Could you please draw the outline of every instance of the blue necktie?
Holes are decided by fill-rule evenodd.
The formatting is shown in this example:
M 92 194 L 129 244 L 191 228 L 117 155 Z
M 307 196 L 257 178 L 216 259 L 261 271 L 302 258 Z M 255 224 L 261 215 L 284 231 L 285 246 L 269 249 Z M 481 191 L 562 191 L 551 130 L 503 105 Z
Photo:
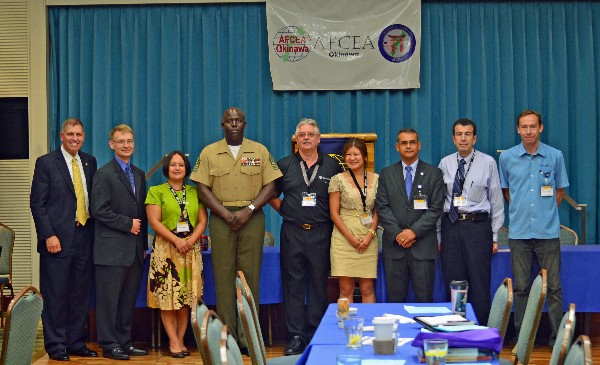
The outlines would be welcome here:
M 412 191 L 412 175 L 411 170 L 412 172 L 412 167 L 410 166 L 406 166 L 405 169 L 406 170 L 405 185 L 408 199 L 410 200 L 411 195 Z
M 134 193 L 135 195 L 135 187 L 134 176 L 130 165 L 128 164 L 126 167 L 125 172 L 128 179 L 130 183 L 132 190 Z
M 461 182 L 463 182 L 465 177 L 464 165 L 467 163 L 464 159 L 461 159 L 457 170 L 453 184 L 452 197 L 449 212 L 449 218 L 453 224 L 458 220 L 458 208 L 454 206 L 454 197 L 462 195 L 462 186 Z

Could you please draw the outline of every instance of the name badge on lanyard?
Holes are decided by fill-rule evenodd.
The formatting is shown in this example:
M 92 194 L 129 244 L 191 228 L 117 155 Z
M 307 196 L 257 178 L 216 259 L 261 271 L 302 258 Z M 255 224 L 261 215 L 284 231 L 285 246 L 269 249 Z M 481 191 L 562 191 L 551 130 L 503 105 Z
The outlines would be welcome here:
M 542 197 L 550 197 L 554 196 L 554 191 L 553 186 L 549 185 L 548 183 L 548 179 L 550 175 L 550 172 L 543 172 L 541 169 L 540 172 L 545 178 L 545 185 L 541 186 L 541 190 L 540 191 Z
M 361 214 L 360 219 L 361 224 L 366 226 L 371 224 L 373 222 L 373 218 L 371 214 L 367 212 L 365 212 Z
M 309 190 L 312 183 L 313 183 L 316 177 L 318 169 L 320 165 L 316 164 L 310 179 L 308 178 L 307 173 L 307 167 L 305 166 L 305 162 L 301 159 L 300 165 L 304 181 Z M 309 193 L 308 191 L 302 193 L 302 207 L 313 207 L 317 205 L 317 193 Z
M 454 199 L 453 202 L 454 207 L 467 207 L 467 199 L 465 196 L 461 195 L 462 196 L 454 196 L 453 199 Z
M 168 184 L 169 188 L 177 202 L 181 210 L 181 215 L 176 227 L 176 233 L 185 233 L 190 232 L 190 227 L 189 218 L 186 206 L 188 203 L 186 200 L 186 192 L 185 185 L 183 185 L 182 190 L 182 199 L 180 199 L 174 189 Z
M 304 192 L 302 194 L 302 206 L 305 206 L 312 207 L 316 206 L 317 200 L 317 198 L 316 193 L 312 193 Z

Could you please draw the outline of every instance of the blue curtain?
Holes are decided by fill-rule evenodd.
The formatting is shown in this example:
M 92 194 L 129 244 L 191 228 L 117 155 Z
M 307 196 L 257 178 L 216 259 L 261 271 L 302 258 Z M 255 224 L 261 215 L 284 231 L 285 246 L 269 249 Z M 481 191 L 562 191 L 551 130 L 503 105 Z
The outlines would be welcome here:
M 422 1 L 422 28 L 421 89 L 391 90 L 274 92 L 270 77 L 264 3 L 204 5 L 51 7 L 49 13 L 51 52 L 49 69 L 50 81 L 50 135 L 52 148 L 59 146 L 58 131 L 63 120 L 71 116 L 80 117 L 85 124 L 86 134 L 85 150 L 97 156 L 100 165 L 113 157 L 108 145 L 108 131 L 121 121 L 132 125 L 136 136 L 135 164 L 148 170 L 165 154 L 177 148 L 189 153 L 192 164 L 204 146 L 221 138 L 220 117 L 225 108 L 236 105 L 246 112 L 248 123 L 245 136 L 265 144 L 277 160 L 290 154 L 290 138 L 299 119 L 306 116 L 317 119 L 324 133 L 375 132 L 379 138 L 376 144 L 376 171 L 398 160 L 394 145 L 397 131 L 404 127 L 416 128 L 422 141 L 421 159 L 436 165 L 443 156 L 455 151 L 451 138 L 451 124 L 459 117 L 471 118 L 478 123 L 477 149 L 497 157 L 497 150 L 506 149 L 520 142 L 516 131 L 515 116 L 526 107 L 542 112 L 545 127 L 542 141 L 562 150 L 565 156 L 571 185 L 567 192 L 577 201 L 588 204 L 587 242 L 595 243 L 598 236 L 598 190 L 599 132 L 597 127 L 600 65 L 600 3 L 567 1 L 527 2 Z M 564 202 L 560 210 L 562 223 L 579 231 L 579 215 Z M 267 228 L 278 237 L 280 219 L 267 208 Z M 152 185 L 160 183 L 164 178 L 158 173 L 148 182 Z

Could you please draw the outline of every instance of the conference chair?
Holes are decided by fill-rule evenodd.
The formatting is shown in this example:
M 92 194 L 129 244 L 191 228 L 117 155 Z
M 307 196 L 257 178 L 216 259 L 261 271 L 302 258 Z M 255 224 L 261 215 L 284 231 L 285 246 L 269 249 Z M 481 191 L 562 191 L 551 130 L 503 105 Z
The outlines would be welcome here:
M 523 365 L 528 365 L 529 363 L 544 303 L 546 298 L 547 288 L 547 273 L 545 269 L 541 269 L 531 287 L 523 319 L 519 333 L 516 347 L 517 351 L 514 359 L 513 364 L 516 365 L 520 362 Z M 511 361 L 506 359 L 499 359 L 501 364 L 511 364 Z
M 239 286 L 236 290 L 238 315 L 241 320 L 243 329 L 248 343 L 248 348 L 252 365 L 291 365 L 296 364 L 301 355 L 286 356 L 274 358 L 267 360 L 266 356 L 266 352 L 261 334 L 260 324 L 254 320 L 252 313 L 251 304 L 247 299 L 246 295 L 243 294 Z
M 569 245 L 578 245 L 578 236 L 576 232 L 572 229 L 565 226 L 561 224 L 560 227 L 560 234 L 559 238 L 560 244 Z
M 204 314 L 200 328 L 200 343 L 206 357 L 206 361 L 203 360 L 204 364 L 211 365 L 221 365 L 220 348 L 221 331 L 223 326 L 223 324 L 214 311 L 208 309 Z
M 592 358 L 591 343 L 589 337 L 585 335 L 580 335 L 577 339 L 572 345 L 566 357 L 565 361 L 565 365 L 592 365 Z
M 5 296 L 4 289 L 10 289 L 10 299 L 14 298 L 14 291 L 12 281 L 12 258 L 15 239 L 15 234 L 14 230 L 7 226 L 0 223 L 0 302 L 0 328 L 4 327 L 4 318 L 3 314 Z
M 0 356 L 0 365 L 22 365 L 31 364 L 39 324 L 43 305 L 42 297 L 39 291 L 33 287 L 28 287 L 21 290 L 8 306 L 2 344 L 2 352 Z
M 565 313 L 560 323 L 555 343 L 552 352 L 549 365 L 563 365 L 564 361 L 572 343 L 576 321 L 575 312 L 575 304 L 571 303 L 568 310 Z
M 496 291 L 493 299 L 487 324 L 487 327 L 492 327 L 498 329 L 502 338 L 504 338 L 509 321 L 512 305 L 513 295 L 512 282 L 512 278 L 505 278 Z
M 221 331 L 221 338 L 219 344 L 219 350 L 220 360 L 222 365 L 243 365 L 243 361 L 241 352 L 234 338 L 229 332 L 227 325 L 223 325 Z
M 271 232 L 265 231 L 263 247 L 273 247 L 275 242 L 274 237 Z
M 507 246 L 508 244 L 508 234 L 509 232 L 507 227 L 503 226 L 499 228 L 498 235 L 498 245 L 501 246 Z
M 239 288 L 242 292 L 242 293 L 246 298 L 250 305 L 251 313 L 255 322 L 260 323 L 258 311 L 259 307 L 255 303 L 251 290 L 248 285 L 243 272 L 238 270 L 236 281 L 236 288 Z M 272 346 L 272 320 L 271 316 L 270 307 L 269 305 L 268 318 L 268 336 L 269 346 Z M 262 331 L 259 325 L 258 329 L 260 338 L 263 339 Z M 266 350 L 263 349 L 264 354 L 266 357 Z
M 207 307 L 204 303 L 201 298 L 196 298 L 193 303 L 191 310 L 190 319 L 193 332 L 196 343 L 199 350 L 202 361 L 205 364 L 209 363 L 207 359 L 208 355 L 202 345 L 201 338 L 201 326 L 204 316 L 208 311 Z

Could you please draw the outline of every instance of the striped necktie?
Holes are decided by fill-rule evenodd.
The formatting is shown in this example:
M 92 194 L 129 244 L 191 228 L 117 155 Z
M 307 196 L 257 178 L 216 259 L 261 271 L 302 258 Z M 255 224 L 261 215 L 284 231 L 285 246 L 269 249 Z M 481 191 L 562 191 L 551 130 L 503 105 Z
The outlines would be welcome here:
M 449 212 L 449 218 L 452 223 L 455 223 L 458 219 L 458 208 L 454 206 L 454 196 L 462 196 L 462 185 L 464 184 L 465 174 L 464 167 L 466 163 L 465 159 L 461 159 L 457 170 L 453 184 L 452 197 Z
M 126 166 L 125 172 L 130 183 L 132 190 L 134 193 L 135 195 L 135 187 L 134 176 L 130 165 L 128 163 Z
M 88 215 L 85 202 L 85 197 L 82 180 L 81 173 L 77 159 L 73 157 L 72 161 L 72 165 L 73 183 L 75 191 L 77 203 L 76 214 L 76 219 L 81 225 L 85 225 L 88 218 Z

